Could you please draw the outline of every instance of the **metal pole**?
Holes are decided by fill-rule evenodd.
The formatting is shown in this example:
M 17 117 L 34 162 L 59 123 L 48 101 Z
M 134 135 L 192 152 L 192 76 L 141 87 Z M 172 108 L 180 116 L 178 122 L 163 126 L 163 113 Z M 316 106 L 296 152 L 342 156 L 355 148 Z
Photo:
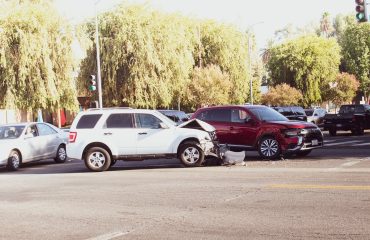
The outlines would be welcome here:
M 96 45 L 97 71 L 97 76 L 98 92 L 98 96 L 99 108 L 103 108 L 102 91 L 101 71 L 100 64 L 100 55 L 99 38 L 99 34 L 98 21 L 97 6 L 98 1 L 96 1 L 95 4 L 95 17 L 96 37 L 95 42 L 96 40 Z
M 251 37 L 249 34 L 248 39 L 248 46 L 249 62 L 249 69 L 250 85 L 250 104 L 253 105 L 253 86 L 252 73 L 251 54 Z

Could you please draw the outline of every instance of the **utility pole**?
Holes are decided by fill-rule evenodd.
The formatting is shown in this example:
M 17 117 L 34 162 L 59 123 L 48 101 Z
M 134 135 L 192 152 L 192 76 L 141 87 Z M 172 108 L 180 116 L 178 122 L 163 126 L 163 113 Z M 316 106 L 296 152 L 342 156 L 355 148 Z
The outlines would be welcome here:
M 98 1 L 95 1 L 95 33 L 96 49 L 97 67 L 97 76 L 98 92 L 98 96 L 99 108 L 103 108 L 102 91 L 101 69 L 100 62 L 100 56 L 99 37 L 99 28 L 98 23 L 97 4 L 98 4 L 100 0 L 96 0 Z
M 252 50 L 251 44 L 252 46 L 251 41 L 251 36 L 249 33 L 248 40 L 248 46 L 249 62 L 249 70 L 250 86 L 250 104 L 253 105 L 253 88 L 252 71 L 252 67 L 251 60 L 252 62 L 251 51 L 252 53 L 251 48 Z

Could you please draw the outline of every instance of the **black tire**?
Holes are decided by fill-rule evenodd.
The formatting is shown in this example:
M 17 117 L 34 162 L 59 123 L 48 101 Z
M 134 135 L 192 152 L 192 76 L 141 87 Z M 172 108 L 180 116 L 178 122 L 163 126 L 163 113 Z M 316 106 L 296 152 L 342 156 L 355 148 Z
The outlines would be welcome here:
M 65 145 L 60 145 L 57 150 L 56 157 L 54 159 L 55 162 L 58 163 L 62 163 L 66 162 L 67 158 L 67 154 Z
M 111 157 L 108 151 L 103 148 L 99 147 L 93 147 L 89 149 L 88 150 L 86 154 L 85 153 L 84 162 L 86 167 L 90 170 L 96 172 L 100 172 L 108 170 L 111 165 Z
M 359 125 L 355 127 L 355 129 L 351 131 L 353 135 L 357 135 L 361 136 L 364 135 L 365 131 L 363 126 L 364 125 L 360 124 Z
M 181 144 L 178 151 L 178 156 L 182 164 L 186 167 L 196 167 L 201 166 L 204 160 L 205 155 L 198 143 L 191 141 L 189 141 Z
M 336 136 L 337 134 L 337 130 L 332 128 L 333 129 L 329 129 L 329 132 L 330 136 Z
M 305 150 L 299 151 L 295 153 L 296 155 L 296 156 L 300 157 L 304 157 L 311 153 L 312 150 L 311 149 L 309 150 Z
M 260 155 L 263 159 L 267 159 L 271 160 L 279 158 L 281 152 L 281 148 L 279 143 L 274 137 L 270 136 L 262 138 L 259 142 L 258 147 L 259 156 Z
M 7 167 L 6 165 L 7 170 L 12 171 L 17 171 L 19 169 L 21 162 L 21 157 L 18 151 L 12 150 L 8 158 Z

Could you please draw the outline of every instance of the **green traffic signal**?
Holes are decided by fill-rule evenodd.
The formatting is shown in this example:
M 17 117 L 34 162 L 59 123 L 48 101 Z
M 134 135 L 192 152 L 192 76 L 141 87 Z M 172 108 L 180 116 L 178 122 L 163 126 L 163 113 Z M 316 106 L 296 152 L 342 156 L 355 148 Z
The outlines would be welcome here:
M 356 5 L 357 3 L 356 9 L 357 15 L 356 13 L 356 18 L 358 21 L 359 22 L 366 22 L 368 21 L 367 12 L 367 1 L 365 0 L 356 0 Z

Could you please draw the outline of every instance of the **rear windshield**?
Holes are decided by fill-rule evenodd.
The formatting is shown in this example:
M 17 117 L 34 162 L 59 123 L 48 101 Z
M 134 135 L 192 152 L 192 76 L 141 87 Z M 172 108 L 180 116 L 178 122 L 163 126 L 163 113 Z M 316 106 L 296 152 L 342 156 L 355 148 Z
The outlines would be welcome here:
M 89 115 L 84 115 L 82 116 L 77 124 L 76 128 L 79 129 L 90 129 L 94 128 L 99 119 L 101 118 L 102 114 L 91 114 Z
M 313 110 L 305 110 L 306 115 L 308 116 L 312 116 L 314 112 Z
M 288 119 L 284 116 L 273 109 L 268 107 L 262 107 L 258 108 L 251 108 L 249 109 L 256 117 L 262 121 L 288 121 Z

